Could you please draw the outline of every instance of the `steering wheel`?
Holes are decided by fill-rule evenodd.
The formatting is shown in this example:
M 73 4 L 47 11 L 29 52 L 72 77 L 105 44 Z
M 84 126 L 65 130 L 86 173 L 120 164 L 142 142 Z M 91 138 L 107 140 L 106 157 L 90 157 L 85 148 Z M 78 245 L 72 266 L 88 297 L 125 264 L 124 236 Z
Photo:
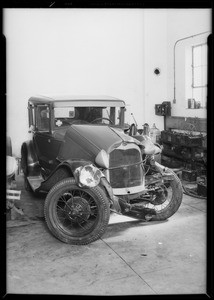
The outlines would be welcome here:
M 110 119 L 103 117 L 98 118 L 94 119 L 91 123 L 94 123 L 98 121 L 99 120 L 105 120 L 109 121 L 109 123 L 113 124 L 113 123 Z
M 66 119 L 63 119 L 62 121 L 63 125 L 67 125 L 65 124 L 71 125 L 70 121 Z
M 132 123 L 129 129 L 129 135 L 132 136 L 136 135 L 137 131 L 137 128 L 135 124 L 133 123 Z

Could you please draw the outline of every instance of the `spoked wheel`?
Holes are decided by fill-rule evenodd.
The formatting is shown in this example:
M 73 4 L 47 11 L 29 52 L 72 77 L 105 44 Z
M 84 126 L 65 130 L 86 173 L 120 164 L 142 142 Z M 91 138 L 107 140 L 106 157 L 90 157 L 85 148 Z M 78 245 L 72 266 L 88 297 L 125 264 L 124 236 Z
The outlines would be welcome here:
M 44 209 L 45 217 L 47 225 L 54 236 L 63 242 L 70 244 L 88 244 L 98 239 L 104 232 L 108 225 L 110 214 L 109 201 L 101 187 L 98 186 L 93 188 L 81 188 L 76 185 L 74 178 L 66 178 L 57 183 L 50 191 L 46 197 Z
M 146 204 L 145 207 L 153 209 L 156 211 L 156 215 L 155 215 L 150 219 L 153 220 L 164 220 L 170 217 L 177 211 L 180 206 L 182 201 L 183 195 L 182 185 L 180 180 L 177 176 L 173 171 L 169 169 L 168 172 L 169 173 L 173 174 L 174 179 L 166 182 L 158 186 L 156 186 L 156 193 L 154 201 L 151 203 Z

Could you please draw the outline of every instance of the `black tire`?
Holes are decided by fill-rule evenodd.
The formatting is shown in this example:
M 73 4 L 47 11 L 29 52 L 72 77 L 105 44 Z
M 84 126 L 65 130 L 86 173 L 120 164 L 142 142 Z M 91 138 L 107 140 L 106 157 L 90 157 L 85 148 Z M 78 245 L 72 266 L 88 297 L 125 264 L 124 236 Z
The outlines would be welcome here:
M 81 188 L 76 185 L 74 178 L 65 178 L 53 186 L 46 197 L 44 208 L 45 219 L 48 227 L 54 236 L 64 243 L 78 245 L 83 245 L 91 243 L 101 237 L 108 225 L 110 214 L 110 207 L 108 199 L 100 186 L 97 186 L 93 188 Z
M 181 182 L 177 175 L 171 170 L 169 168 L 167 172 L 173 174 L 174 178 L 174 180 L 169 181 L 165 186 L 165 187 L 168 192 L 171 190 L 171 195 L 168 195 L 163 203 L 159 205 L 154 205 L 154 207 L 153 207 L 156 211 L 156 215 L 152 217 L 151 221 L 152 220 L 156 220 L 158 221 L 162 220 L 165 220 L 173 215 L 179 208 L 182 202 L 183 195 L 183 191 Z

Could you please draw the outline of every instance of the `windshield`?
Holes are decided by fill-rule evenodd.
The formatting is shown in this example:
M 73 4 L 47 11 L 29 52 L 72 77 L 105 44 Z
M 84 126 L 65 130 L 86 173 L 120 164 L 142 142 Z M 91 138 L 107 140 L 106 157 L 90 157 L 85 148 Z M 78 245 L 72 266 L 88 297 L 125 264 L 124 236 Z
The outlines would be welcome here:
M 100 124 L 107 125 L 120 126 L 123 120 L 122 116 L 124 109 L 123 107 L 54 107 L 54 120 L 55 128 L 63 127 L 74 124 Z

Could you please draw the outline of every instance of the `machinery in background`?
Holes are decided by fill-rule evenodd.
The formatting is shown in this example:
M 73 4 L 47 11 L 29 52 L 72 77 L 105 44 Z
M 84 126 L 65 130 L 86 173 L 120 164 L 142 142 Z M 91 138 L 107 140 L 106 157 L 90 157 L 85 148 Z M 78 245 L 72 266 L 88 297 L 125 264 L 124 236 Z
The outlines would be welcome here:
M 195 183 L 193 196 L 198 195 L 204 197 L 207 195 L 207 180 L 206 176 L 207 170 L 207 136 L 206 132 L 202 132 L 200 126 L 198 118 L 194 118 L 193 123 L 183 120 L 172 128 L 167 127 L 167 120 L 172 119 L 177 117 L 171 117 L 171 102 L 166 101 L 155 105 L 155 114 L 164 117 L 164 129 L 161 133 L 160 143 L 162 147 L 161 162 L 164 165 L 170 168 L 176 168 L 180 170 L 180 172 L 184 188 L 184 182 L 191 183 Z M 178 125 L 182 123 L 182 127 Z
M 155 107 L 155 114 L 161 116 L 171 116 L 171 102 L 169 101 L 166 101 L 162 102 L 162 104 L 156 104 Z
M 207 168 L 207 135 L 200 133 L 196 134 L 192 133 L 166 130 L 161 132 L 161 140 L 163 148 L 162 157 L 162 164 L 172 168 L 182 168 L 182 178 L 183 182 L 193 182 L 197 184 L 197 193 L 198 195 L 206 197 L 207 193 L 207 182 L 206 178 Z

